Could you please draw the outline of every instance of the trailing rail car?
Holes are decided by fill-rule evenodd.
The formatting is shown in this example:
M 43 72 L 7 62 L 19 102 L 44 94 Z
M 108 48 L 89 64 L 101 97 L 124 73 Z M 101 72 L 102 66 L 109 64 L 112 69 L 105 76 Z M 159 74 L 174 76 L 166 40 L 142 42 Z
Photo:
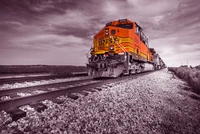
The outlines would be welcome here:
M 127 19 L 120 19 L 120 20 L 107 23 L 105 27 L 97 33 L 94 37 L 93 46 L 91 49 L 90 54 L 87 65 L 88 74 L 95 78 L 102 77 L 117 77 L 120 75 L 127 75 L 141 72 L 147 70 L 153 70 L 160 69 L 165 67 L 165 63 L 163 61 L 153 48 L 149 48 L 148 40 L 143 32 L 141 27 L 135 22 L 133 22 Z

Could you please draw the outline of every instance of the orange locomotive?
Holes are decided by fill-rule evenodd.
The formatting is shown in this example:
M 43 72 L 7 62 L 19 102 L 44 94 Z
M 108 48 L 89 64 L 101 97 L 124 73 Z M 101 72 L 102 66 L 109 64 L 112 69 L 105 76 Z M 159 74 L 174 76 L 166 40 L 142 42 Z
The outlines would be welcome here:
M 91 57 L 88 58 L 87 68 L 88 70 L 88 74 L 93 76 L 94 78 L 103 77 L 117 77 L 122 74 L 124 75 L 137 73 L 146 70 L 152 70 L 165 67 L 165 65 L 162 60 L 152 47 L 151 50 L 148 46 L 148 40 L 142 31 L 142 29 L 136 22 L 132 22 L 126 19 L 120 19 L 120 20 L 107 23 L 105 27 L 98 33 L 94 37 L 94 44 L 92 49 L 91 47 Z

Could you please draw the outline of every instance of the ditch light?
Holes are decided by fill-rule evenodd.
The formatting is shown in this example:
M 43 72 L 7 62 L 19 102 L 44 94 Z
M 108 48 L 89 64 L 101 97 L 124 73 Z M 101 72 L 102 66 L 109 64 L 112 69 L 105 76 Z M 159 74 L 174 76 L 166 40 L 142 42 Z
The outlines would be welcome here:
M 110 46 L 109 50 L 110 48 L 110 50 L 114 50 L 114 46 Z

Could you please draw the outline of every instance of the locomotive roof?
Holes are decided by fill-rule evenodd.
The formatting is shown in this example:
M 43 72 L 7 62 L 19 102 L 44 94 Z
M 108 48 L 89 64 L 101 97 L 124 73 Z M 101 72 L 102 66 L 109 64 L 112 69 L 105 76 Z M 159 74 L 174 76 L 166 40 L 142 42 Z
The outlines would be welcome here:
M 114 26 L 120 23 L 135 23 L 141 28 L 136 22 L 131 21 L 127 19 L 118 19 L 120 20 L 113 21 L 106 23 L 106 26 Z
M 149 48 L 151 52 L 156 53 L 155 49 L 153 48 Z

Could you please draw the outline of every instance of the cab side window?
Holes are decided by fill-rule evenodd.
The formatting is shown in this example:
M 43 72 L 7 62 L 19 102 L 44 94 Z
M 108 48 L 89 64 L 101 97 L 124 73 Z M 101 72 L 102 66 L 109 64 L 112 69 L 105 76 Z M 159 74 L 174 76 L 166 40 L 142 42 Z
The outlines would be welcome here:
M 148 45 L 148 40 L 142 31 L 142 29 L 137 25 L 136 24 L 135 32 L 139 37 L 142 42 L 147 45 Z
M 139 28 L 136 24 L 136 32 L 135 30 L 136 34 L 140 35 L 139 34 Z

